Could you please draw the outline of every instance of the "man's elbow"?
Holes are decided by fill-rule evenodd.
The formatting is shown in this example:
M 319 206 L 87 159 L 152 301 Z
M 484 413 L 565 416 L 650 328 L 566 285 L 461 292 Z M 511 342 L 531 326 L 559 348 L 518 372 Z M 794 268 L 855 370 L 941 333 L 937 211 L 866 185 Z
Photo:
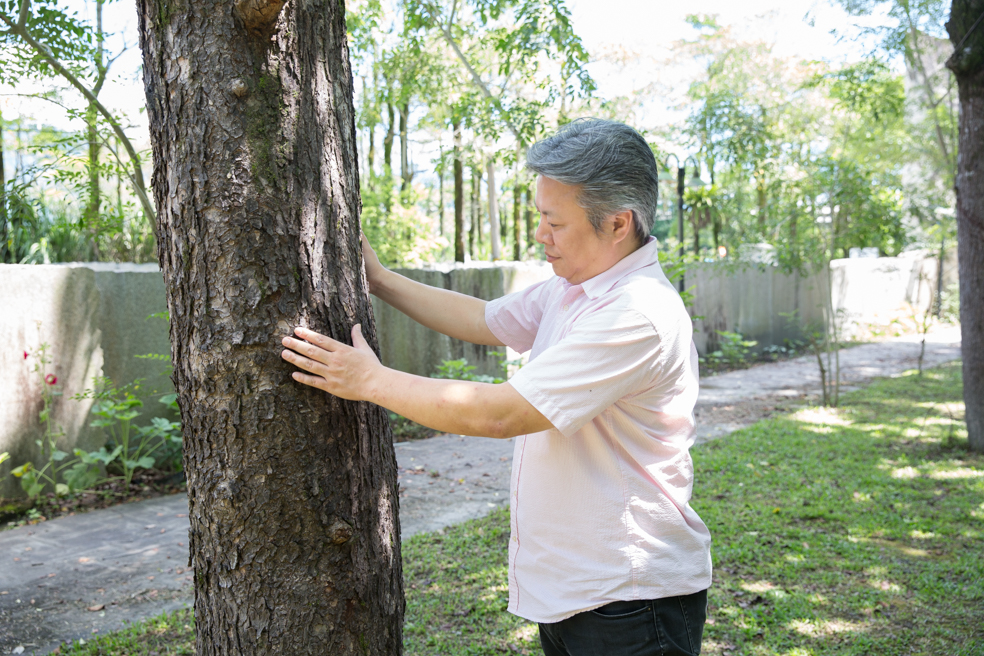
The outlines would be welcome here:
M 505 439 L 551 429 L 553 426 L 541 415 L 537 417 L 530 417 L 520 413 L 512 413 L 505 416 L 496 418 L 489 422 L 486 433 L 490 438 Z

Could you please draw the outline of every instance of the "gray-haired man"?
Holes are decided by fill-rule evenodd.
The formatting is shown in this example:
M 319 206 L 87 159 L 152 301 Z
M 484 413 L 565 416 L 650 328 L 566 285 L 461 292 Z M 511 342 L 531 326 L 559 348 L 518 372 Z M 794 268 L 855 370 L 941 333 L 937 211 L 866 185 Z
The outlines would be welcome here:
M 538 174 L 536 202 L 541 218 L 536 234 L 557 277 L 490 303 L 417 283 L 384 269 L 367 243 L 364 250 L 370 291 L 424 325 L 456 338 L 530 352 L 530 363 L 502 386 L 421 378 L 382 367 L 354 326 L 353 348 L 303 329 L 284 339 L 284 357 L 309 373 L 294 373 L 295 379 L 344 398 L 367 400 L 441 431 L 500 438 L 515 437 L 511 495 L 511 535 L 509 555 L 509 611 L 539 623 L 541 644 L 547 656 L 687 655 L 699 653 L 711 569 L 708 530 L 689 504 L 694 476 L 689 451 L 695 434 L 693 412 L 698 390 L 696 357 L 690 320 L 680 299 L 658 265 L 656 241 L 648 236 L 657 210 L 657 166 L 651 151 L 638 132 L 614 121 L 577 120 L 529 150 L 526 166 Z

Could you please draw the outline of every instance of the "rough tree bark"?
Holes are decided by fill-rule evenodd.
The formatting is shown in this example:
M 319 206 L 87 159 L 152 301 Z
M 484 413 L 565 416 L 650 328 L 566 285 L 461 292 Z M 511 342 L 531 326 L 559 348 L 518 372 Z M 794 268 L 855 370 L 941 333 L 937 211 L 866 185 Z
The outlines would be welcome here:
M 956 211 L 957 223 L 964 396 L 969 443 L 975 451 L 984 452 L 984 187 L 984 0 L 952 0 L 950 19 L 946 25 L 951 40 L 955 46 L 955 52 L 947 62 L 958 82 L 960 108 L 957 171 L 955 182 L 957 202 Z
M 190 510 L 190 560 L 195 572 L 197 654 L 400 654 L 404 608 L 394 452 L 387 418 L 377 406 L 342 401 L 291 381 L 291 366 L 281 360 L 280 338 L 299 324 L 349 343 L 352 324 L 360 322 L 372 345 L 376 340 L 360 251 L 360 203 L 352 88 L 342 3 L 332 0 L 287 3 L 253 0 L 176 3 L 138 1 L 146 93 L 155 165 L 153 184 L 159 219 L 159 255 L 167 289 L 175 383 L 181 409 Z

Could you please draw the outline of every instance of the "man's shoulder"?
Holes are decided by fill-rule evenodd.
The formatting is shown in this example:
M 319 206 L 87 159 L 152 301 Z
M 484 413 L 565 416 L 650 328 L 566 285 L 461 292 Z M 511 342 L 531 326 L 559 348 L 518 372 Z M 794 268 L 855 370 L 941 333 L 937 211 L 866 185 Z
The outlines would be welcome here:
M 677 291 L 658 267 L 647 268 L 625 278 L 606 294 L 610 310 L 621 313 L 631 313 L 641 315 L 652 325 L 657 334 L 665 338 L 671 333 L 678 334 L 685 329 L 686 337 L 690 338 L 692 325 L 688 312 Z

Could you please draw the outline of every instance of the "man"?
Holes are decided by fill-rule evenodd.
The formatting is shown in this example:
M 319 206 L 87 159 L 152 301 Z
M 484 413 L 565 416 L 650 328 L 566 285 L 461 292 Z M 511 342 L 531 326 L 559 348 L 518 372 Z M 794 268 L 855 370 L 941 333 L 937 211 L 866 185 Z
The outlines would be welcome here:
M 284 358 L 309 373 L 295 372 L 294 379 L 344 398 L 374 402 L 426 426 L 446 432 L 498 438 L 516 437 L 511 486 L 511 536 L 509 554 L 509 612 L 539 623 L 541 644 L 547 656 L 698 655 L 711 573 L 708 530 L 689 504 L 694 476 L 689 452 L 695 433 L 693 409 L 698 394 L 697 363 L 690 320 L 679 297 L 659 267 L 656 241 L 649 236 L 656 212 L 658 171 L 652 152 L 640 134 L 620 123 L 590 119 L 573 122 L 529 150 L 526 167 L 537 173 L 536 203 L 541 219 L 535 234 L 557 276 L 523 291 L 489 302 L 414 282 L 385 269 L 363 241 L 369 291 L 429 328 L 462 340 L 530 352 L 530 361 L 509 382 L 498 385 L 423 378 L 382 367 L 355 325 L 352 348 L 302 328 L 284 340 Z

